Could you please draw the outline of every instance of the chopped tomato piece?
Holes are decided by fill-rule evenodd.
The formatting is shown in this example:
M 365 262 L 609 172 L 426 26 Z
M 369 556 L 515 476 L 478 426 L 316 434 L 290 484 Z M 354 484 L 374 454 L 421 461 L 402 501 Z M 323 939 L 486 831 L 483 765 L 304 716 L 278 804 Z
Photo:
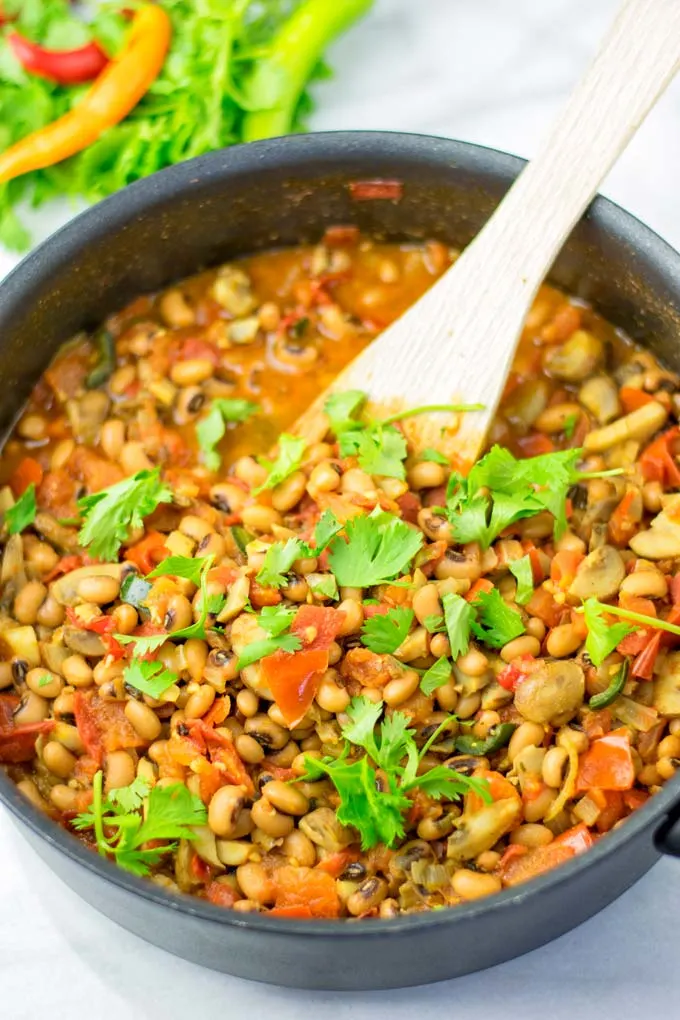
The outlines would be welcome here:
M 233 887 L 226 883 L 215 880 L 205 887 L 206 897 L 213 904 L 224 907 L 231 908 L 239 898 Z
M 151 531 L 140 541 L 125 551 L 125 560 L 134 563 L 142 574 L 148 574 L 169 554 L 165 544 L 166 536 L 157 531 Z
M 473 777 L 487 781 L 490 794 L 494 802 L 509 799 L 520 800 L 520 795 L 516 787 L 499 772 L 481 768 L 474 769 Z M 467 794 L 465 801 L 467 812 L 474 812 L 480 810 L 485 806 L 485 802 L 476 793 L 472 792 Z
M 552 559 L 550 570 L 550 575 L 551 579 L 562 591 L 566 591 L 570 587 L 574 580 L 578 567 L 584 558 L 584 553 L 571 550 L 561 550 Z
M 220 364 L 220 353 L 218 348 L 213 344 L 199 337 L 192 336 L 184 340 L 180 348 L 174 352 L 171 352 L 170 358 L 171 362 L 199 359 L 209 361 L 216 367 Z
M 13 714 L 20 703 L 20 698 L 13 695 L 0 695 L 0 763 L 9 764 L 16 764 L 31 761 L 35 755 L 35 743 L 38 736 L 42 733 L 48 732 L 54 727 L 54 720 L 48 720 L 16 726 Z
M 625 804 L 623 798 L 623 792 L 611 790 L 609 791 L 600 791 L 603 799 L 603 805 L 599 815 L 595 824 L 598 831 L 602 833 L 609 831 L 625 814 Z
M 593 787 L 603 790 L 628 790 L 634 785 L 635 773 L 631 752 L 629 734 L 624 726 L 594 741 L 580 759 L 576 788 L 577 792 L 585 792 Z
M 650 796 L 648 792 L 637 789 L 633 789 L 623 792 L 623 800 L 626 807 L 631 812 L 636 810 L 643 806 L 649 798 Z
M 89 447 L 77 446 L 69 459 L 67 466 L 68 470 L 71 475 L 84 483 L 90 493 L 98 492 L 121 481 L 125 475 L 118 465 L 100 456 Z
M 630 540 L 637 532 L 640 520 L 641 508 L 641 502 L 637 490 L 630 488 L 614 511 L 609 521 L 608 528 L 610 537 L 614 544 L 623 547 L 627 546 Z M 635 504 L 639 505 L 640 513 L 635 512 Z
M 667 486 L 676 488 L 680 487 L 680 469 L 676 463 L 671 450 L 672 445 L 680 435 L 680 426 L 675 426 L 665 432 L 650 444 L 643 452 L 638 461 L 643 478 L 647 481 L 658 481 Z
M 359 855 L 358 851 L 345 850 L 333 853 L 315 866 L 317 870 L 325 872 L 333 877 L 337 879 L 345 870 L 349 864 L 359 860 Z
M 644 647 L 636 657 L 631 668 L 631 673 L 635 678 L 648 681 L 652 680 L 657 657 L 661 649 L 662 632 L 657 630 L 648 640 Z
M 213 765 L 217 765 L 225 781 L 233 785 L 245 786 L 248 792 L 252 794 L 255 788 L 243 762 L 233 744 L 233 739 L 224 732 L 213 728 L 202 719 L 198 719 L 187 723 L 190 733 L 190 738 L 195 744 L 201 753 L 207 752 Z
M 43 469 L 39 462 L 31 457 L 25 457 L 19 464 L 12 475 L 10 481 L 10 485 L 15 497 L 20 497 L 32 482 L 37 488 L 42 481 L 44 473 Z
M 400 180 L 380 179 L 353 181 L 349 183 L 350 197 L 355 201 L 386 200 L 399 201 L 403 194 L 403 184 Z
M 538 661 L 533 656 L 525 655 L 519 660 L 509 664 L 502 669 L 496 678 L 497 682 L 505 689 L 514 692 L 519 684 L 524 681 L 533 670 Z
M 370 619 L 378 615 L 387 615 L 392 607 L 385 603 L 382 603 L 378 605 L 364 604 L 363 608 L 364 610 L 364 616 L 366 619 Z
M 487 593 L 493 590 L 494 586 L 492 582 L 485 578 L 480 578 L 472 584 L 472 586 L 464 596 L 465 600 L 469 602 L 475 601 L 480 593 Z
M 208 582 L 215 582 L 227 586 L 232 584 L 238 576 L 239 571 L 237 567 L 223 566 L 218 566 L 210 569 L 207 575 Z
M 560 844 L 556 839 L 550 844 L 532 849 L 526 853 L 512 857 L 506 863 L 502 864 L 500 876 L 504 885 L 513 886 L 534 878 L 575 857 L 575 850 L 569 845 Z
M 287 916 L 309 916 L 317 918 L 334 918 L 340 916 L 340 902 L 336 888 L 335 879 L 329 874 L 317 868 L 297 867 L 286 865 L 277 869 L 273 874 L 276 896 L 273 913 L 283 910 L 290 911 L 291 909 L 309 911 L 309 914 L 300 915 L 287 913 Z
M 271 606 L 279 604 L 283 598 L 282 594 L 274 588 L 261 585 L 257 581 L 252 580 L 250 586 L 250 599 L 253 606 L 260 608 L 266 606 Z
M 629 634 L 618 644 L 617 649 L 622 655 L 637 655 L 644 650 L 656 632 L 651 627 L 645 627 L 635 631 Z
M 622 386 L 619 391 L 619 397 L 625 413 L 629 414 L 650 402 L 654 401 L 654 397 L 644 391 L 644 390 L 633 387 Z
M 551 453 L 555 451 L 555 445 L 549 437 L 542 433 L 532 433 L 526 436 L 519 437 L 516 442 L 519 449 L 524 457 L 528 458 Z
M 402 518 L 408 522 L 413 524 L 417 523 L 418 513 L 421 508 L 421 499 L 414 493 L 408 492 L 400 496 L 396 501 L 400 510 Z
M 550 628 L 557 626 L 560 622 L 562 611 L 562 607 L 555 601 L 550 593 L 543 588 L 537 588 L 534 592 L 526 607 L 531 616 L 536 616 Z
M 104 701 L 97 692 L 76 690 L 73 697 L 75 720 L 79 735 L 89 755 L 101 766 L 105 754 L 116 750 L 144 746 L 144 741 L 136 732 L 126 717 L 123 703 Z
M 303 605 L 298 610 L 291 626 L 291 632 L 299 637 L 303 645 L 303 649 L 308 651 L 315 650 L 328 651 L 338 635 L 346 619 L 346 615 L 343 611 L 332 608 L 308 605 Z
M 204 723 L 212 727 L 218 726 L 225 721 L 229 713 L 229 706 L 223 697 L 215 701 L 210 709 L 203 718 Z
M 76 569 L 85 564 L 85 557 L 76 554 L 64 556 L 60 559 L 52 570 L 43 580 L 47 583 Z
M 576 855 L 590 848 L 594 842 L 593 836 L 587 826 L 583 823 L 580 823 L 555 838 L 552 845 L 556 844 L 570 847 Z
M 272 694 L 288 725 L 292 727 L 300 721 L 310 707 L 317 693 L 323 672 L 328 668 L 328 650 L 309 648 L 293 653 L 284 652 L 280 650 L 262 659 L 260 664 L 264 678 Z

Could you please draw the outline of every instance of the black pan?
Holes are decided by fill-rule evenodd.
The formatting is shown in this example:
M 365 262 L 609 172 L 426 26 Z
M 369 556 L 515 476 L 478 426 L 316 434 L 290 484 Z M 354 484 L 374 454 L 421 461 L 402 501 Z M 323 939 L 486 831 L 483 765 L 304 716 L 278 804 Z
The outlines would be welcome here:
M 29 256 L 0 286 L 0 376 L 3 395 L 0 428 L 7 429 L 57 346 L 77 330 L 90 327 L 135 296 L 224 259 L 266 247 L 316 240 L 330 224 L 354 223 L 369 234 L 391 239 L 435 237 L 460 247 L 475 235 L 523 165 L 518 158 L 477 146 L 427 137 L 374 133 L 337 133 L 278 139 L 219 152 L 172 168 L 134 185 L 78 217 Z M 130 875 L 91 852 L 31 806 L 0 770 L 0 797 L 33 848 L 74 891 L 127 929 L 185 959 L 243 977 L 290 986 L 331 989 L 389 988 L 434 981 L 464 974 L 516 957 L 560 935 L 607 905 L 640 877 L 663 851 L 680 857 L 680 775 L 669 782 L 657 796 L 584 855 L 533 882 L 482 901 L 445 911 L 358 923 L 298 921 L 232 912 L 188 897 L 177 897 Z M 552 273 L 552 282 L 593 303 L 596 310 L 680 370 L 680 257 L 645 226 L 613 204 L 599 197 L 573 234 Z M 402 201 L 352 201 L 348 182 L 368 178 L 396 178 L 404 183 Z

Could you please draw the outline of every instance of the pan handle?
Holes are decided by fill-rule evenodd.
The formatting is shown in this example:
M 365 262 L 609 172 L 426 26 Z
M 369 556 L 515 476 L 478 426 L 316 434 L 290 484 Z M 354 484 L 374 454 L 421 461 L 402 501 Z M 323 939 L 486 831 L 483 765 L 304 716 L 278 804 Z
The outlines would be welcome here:
M 654 845 L 657 851 L 663 854 L 676 857 L 680 857 L 680 801 L 670 809 L 665 819 L 655 832 L 653 837 Z

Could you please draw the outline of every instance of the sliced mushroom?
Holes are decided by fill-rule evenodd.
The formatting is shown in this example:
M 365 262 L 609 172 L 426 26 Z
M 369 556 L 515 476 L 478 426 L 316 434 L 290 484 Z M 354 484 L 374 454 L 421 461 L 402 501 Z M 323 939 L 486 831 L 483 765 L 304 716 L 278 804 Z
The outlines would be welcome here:
M 5 546 L 0 573 L 0 583 L 5 584 L 11 580 L 15 580 L 22 584 L 26 584 L 25 568 L 23 550 L 23 544 L 20 533 L 10 536 Z
M 571 382 L 581 382 L 594 373 L 601 365 L 604 359 L 604 344 L 599 338 L 584 330 L 576 330 L 565 344 L 550 349 L 545 358 L 545 366 L 550 373 L 558 378 Z
M 352 830 L 339 822 L 335 813 L 330 807 L 320 807 L 301 818 L 298 826 L 308 838 L 317 845 L 332 853 L 339 852 L 355 841 L 356 837 Z
M 256 307 L 257 303 L 252 291 L 251 282 L 247 274 L 240 269 L 227 265 L 220 269 L 212 288 L 212 296 L 225 310 L 235 317 L 248 315 Z
M 93 389 L 77 400 L 68 401 L 66 407 L 73 433 L 77 440 L 87 445 L 93 445 L 97 440 L 101 426 L 107 417 L 110 405 L 110 399 L 105 391 L 100 389 Z
M 512 797 L 496 801 L 472 813 L 465 813 L 456 823 L 456 829 L 449 837 L 447 843 L 447 856 L 449 860 L 458 863 L 472 859 L 493 846 L 504 835 L 519 823 L 522 812 L 520 797 Z
M 630 541 L 630 546 L 638 557 L 651 560 L 657 560 L 676 557 L 680 556 L 680 494 L 669 497 L 665 502 L 663 509 L 650 523 L 650 527 L 637 533 Z
M 526 720 L 542 724 L 561 725 L 571 719 L 582 703 L 585 690 L 585 680 L 582 668 L 574 660 L 555 660 L 546 662 L 519 684 L 515 693 L 515 707 Z
M 193 826 L 194 836 L 192 841 L 193 849 L 204 862 L 219 870 L 224 870 L 224 866 L 217 852 L 216 836 L 208 826 Z
M 224 606 L 217 618 L 218 623 L 229 622 L 239 615 L 245 607 L 248 601 L 250 586 L 250 579 L 244 576 L 238 578 L 231 586 Z
M 40 651 L 43 661 L 47 668 L 54 672 L 61 673 L 61 668 L 65 659 L 71 655 L 71 651 L 63 645 L 52 642 L 40 642 Z
M 589 554 L 579 565 L 575 578 L 569 589 L 569 594 L 584 600 L 589 597 L 604 599 L 614 596 L 618 591 L 621 583 L 625 576 L 625 564 L 619 552 L 614 547 L 607 545 L 602 545 Z
M 68 648 L 86 657 L 103 657 L 106 653 L 106 648 L 100 636 L 94 632 L 81 629 L 75 626 L 65 626 L 63 631 L 64 641 Z
M 621 410 L 617 389 L 612 379 L 607 376 L 595 376 L 584 383 L 579 390 L 578 397 L 579 401 L 593 416 L 599 424 L 603 425 L 607 424 L 619 415 Z

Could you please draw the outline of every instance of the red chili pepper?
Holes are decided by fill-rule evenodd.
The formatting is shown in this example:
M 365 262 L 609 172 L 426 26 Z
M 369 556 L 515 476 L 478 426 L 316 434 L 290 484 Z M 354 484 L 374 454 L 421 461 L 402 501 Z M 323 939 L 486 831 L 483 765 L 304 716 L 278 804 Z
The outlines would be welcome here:
M 11 32 L 8 37 L 8 41 L 15 56 L 26 70 L 36 75 L 63 85 L 83 83 L 95 79 L 109 62 L 109 58 L 96 41 L 92 41 L 79 48 L 68 50 L 51 50 L 33 42 L 16 32 Z

